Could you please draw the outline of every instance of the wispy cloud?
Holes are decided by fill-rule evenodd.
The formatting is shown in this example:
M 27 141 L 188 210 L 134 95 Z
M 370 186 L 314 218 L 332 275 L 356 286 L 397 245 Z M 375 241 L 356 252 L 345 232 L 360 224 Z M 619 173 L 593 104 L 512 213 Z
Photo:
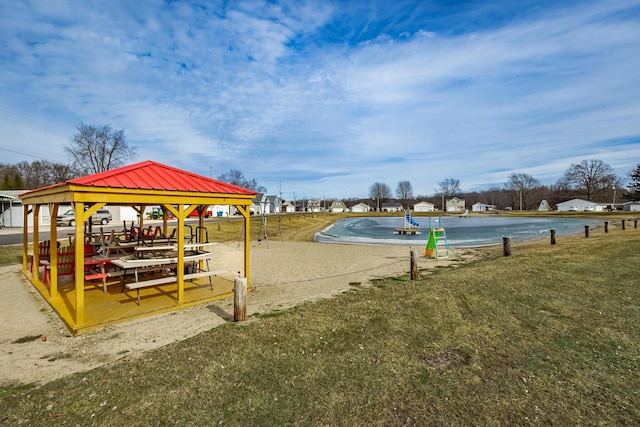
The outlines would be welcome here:
M 1 147 L 17 147 L 57 161 L 79 121 L 123 129 L 131 144 L 138 146 L 141 159 L 149 158 L 206 175 L 217 175 L 236 167 L 275 193 L 280 185 L 290 194 L 333 197 L 366 196 L 372 182 L 385 181 L 393 188 L 399 180 L 410 180 L 416 193 L 429 195 L 443 178 L 459 178 L 463 189 L 477 189 L 504 182 L 512 171 L 528 173 L 547 184 L 555 182 L 571 163 L 592 157 L 608 162 L 622 175 L 640 161 L 639 87 L 636 75 L 640 65 L 639 2 L 631 1 L 560 2 L 543 6 L 533 2 L 508 5 L 478 1 L 454 8 L 430 2 L 215 2 L 198 4 L 186 2 L 101 3 L 43 2 L 17 2 L 0 17 L 0 33 L 7 47 L 0 54 L 0 111 Z M 3 162 L 28 160 L 2 151 Z

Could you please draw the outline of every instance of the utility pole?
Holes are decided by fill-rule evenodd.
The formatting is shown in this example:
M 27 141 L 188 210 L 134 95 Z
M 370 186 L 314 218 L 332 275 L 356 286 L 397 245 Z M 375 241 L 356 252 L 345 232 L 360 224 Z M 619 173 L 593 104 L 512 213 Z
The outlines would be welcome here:
M 522 187 L 520 190 L 520 211 L 522 211 Z

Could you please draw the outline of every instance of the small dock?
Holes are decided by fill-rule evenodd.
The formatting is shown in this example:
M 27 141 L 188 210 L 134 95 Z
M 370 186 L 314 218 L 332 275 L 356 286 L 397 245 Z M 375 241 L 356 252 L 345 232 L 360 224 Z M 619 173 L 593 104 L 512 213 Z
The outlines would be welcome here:
M 419 228 L 396 228 L 395 231 L 399 234 L 421 234 L 421 232 Z

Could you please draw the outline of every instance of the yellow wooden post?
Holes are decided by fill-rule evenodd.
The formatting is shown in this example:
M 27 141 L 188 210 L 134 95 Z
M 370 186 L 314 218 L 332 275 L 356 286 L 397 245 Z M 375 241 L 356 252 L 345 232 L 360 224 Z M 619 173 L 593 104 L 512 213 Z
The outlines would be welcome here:
M 250 211 L 247 205 L 243 213 L 245 223 L 244 244 L 244 276 L 247 282 L 247 286 L 250 290 L 251 286 L 250 273 Z
M 39 270 L 40 261 L 39 256 L 39 222 L 38 220 L 40 205 L 35 204 L 33 207 L 32 215 L 33 213 L 33 234 L 34 248 L 32 269 L 35 277 L 37 281 L 40 281 Z M 25 227 L 27 226 L 25 223 Z
M 76 240 L 75 241 L 75 264 L 76 268 L 75 281 L 76 300 L 75 309 L 75 317 L 76 327 L 85 323 L 84 316 L 85 302 L 84 293 L 84 251 L 84 222 L 86 218 L 84 207 L 84 203 L 80 202 L 76 202 L 74 205 L 74 215 L 76 220 L 75 231 Z
M 206 209 L 208 206 L 201 210 L 198 210 L 199 214 L 198 242 L 203 243 L 205 238 L 204 218 L 205 212 L 206 214 Z M 203 270 L 205 265 L 205 261 L 204 260 L 200 260 L 198 264 L 199 264 L 199 270 Z
M 56 203 L 49 206 L 50 214 L 51 218 L 52 218 L 50 226 L 50 297 L 51 299 L 59 297 L 57 282 L 58 273 L 57 270 L 58 263 L 57 226 L 56 220 L 59 204 Z
M 184 207 L 181 203 L 178 207 L 178 242 L 177 275 L 178 297 L 178 303 L 183 303 L 184 299 L 184 244 L 185 240 L 184 236 L 185 230 L 185 214 Z
M 29 250 L 28 229 L 28 219 L 29 205 L 24 205 L 23 208 L 23 255 L 22 268 L 24 272 L 28 269 L 28 254 Z M 34 250 L 35 255 L 35 246 L 36 246 L 34 242 L 32 242 L 32 247 Z M 32 263 L 34 260 L 32 257 Z

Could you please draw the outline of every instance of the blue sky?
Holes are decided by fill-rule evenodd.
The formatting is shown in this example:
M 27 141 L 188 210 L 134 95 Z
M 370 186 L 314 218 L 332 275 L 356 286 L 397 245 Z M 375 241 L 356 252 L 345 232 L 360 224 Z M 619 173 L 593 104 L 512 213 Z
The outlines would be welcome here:
M 394 190 L 401 179 L 411 181 L 415 195 L 433 195 L 443 178 L 459 179 L 463 192 L 503 186 L 511 172 L 530 174 L 544 184 L 553 184 L 571 164 L 592 158 L 608 162 L 626 183 L 630 171 L 640 163 L 640 0 L 558 1 L 282 1 L 23 1 L 1 0 L 0 31 L 0 163 L 40 160 L 67 162 L 63 149 L 81 122 L 124 129 L 128 142 L 138 148 L 137 161 L 149 159 L 214 178 L 234 168 L 286 199 L 367 197 L 373 182 L 385 182 Z

